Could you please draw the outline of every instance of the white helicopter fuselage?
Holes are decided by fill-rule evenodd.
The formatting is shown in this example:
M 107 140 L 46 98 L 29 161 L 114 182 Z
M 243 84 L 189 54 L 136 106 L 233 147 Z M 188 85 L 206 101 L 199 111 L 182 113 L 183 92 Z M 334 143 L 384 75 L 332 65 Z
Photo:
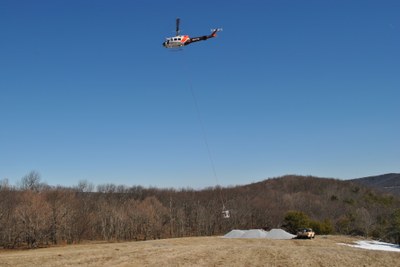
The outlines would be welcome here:
M 190 37 L 187 35 L 177 35 L 177 36 L 166 38 L 166 40 L 163 44 L 164 47 L 169 48 L 176 48 L 184 46 L 189 40 L 190 42 Z

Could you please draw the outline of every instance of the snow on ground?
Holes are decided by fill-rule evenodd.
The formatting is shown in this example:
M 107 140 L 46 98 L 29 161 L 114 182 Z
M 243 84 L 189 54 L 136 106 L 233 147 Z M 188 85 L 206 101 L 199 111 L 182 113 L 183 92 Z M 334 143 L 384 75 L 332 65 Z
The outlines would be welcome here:
M 265 231 L 261 229 L 252 229 L 250 230 L 233 230 L 222 237 L 227 238 L 256 238 L 277 239 L 291 239 L 295 237 L 295 235 L 293 235 L 281 229 L 273 229 L 270 231 Z
M 353 247 L 371 250 L 391 251 L 396 252 L 400 252 L 400 246 L 394 244 L 376 241 L 364 241 L 360 240 L 362 241 L 357 241 L 355 245 L 342 243 L 337 243 L 340 245 L 345 245 Z

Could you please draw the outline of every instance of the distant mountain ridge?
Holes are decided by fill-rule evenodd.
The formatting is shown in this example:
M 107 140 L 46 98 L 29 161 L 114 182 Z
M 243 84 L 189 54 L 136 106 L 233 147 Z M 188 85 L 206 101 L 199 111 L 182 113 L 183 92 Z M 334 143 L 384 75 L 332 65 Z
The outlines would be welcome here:
M 387 174 L 379 175 L 375 176 L 371 176 L 362 178 L 351 179 L 350 181 L 362 184 L 369 187 L 373 187 L 381 190 L 387 192 L 398 195 L 400 195 L 400 173 L 389 173 Z

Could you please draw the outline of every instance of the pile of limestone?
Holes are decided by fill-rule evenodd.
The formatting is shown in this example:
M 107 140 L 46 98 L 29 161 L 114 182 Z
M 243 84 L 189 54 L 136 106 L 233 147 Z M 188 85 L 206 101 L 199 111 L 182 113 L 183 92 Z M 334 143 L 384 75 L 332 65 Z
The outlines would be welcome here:
M 233 230 L 223 236 L 225 238 L 256 238 L 277 239 L 292 239 L 296 236 L 289 233 L 281 229 L 273 229 L 269 231 L 267 231 L 260 229 L 253 229 L 249 230 Z

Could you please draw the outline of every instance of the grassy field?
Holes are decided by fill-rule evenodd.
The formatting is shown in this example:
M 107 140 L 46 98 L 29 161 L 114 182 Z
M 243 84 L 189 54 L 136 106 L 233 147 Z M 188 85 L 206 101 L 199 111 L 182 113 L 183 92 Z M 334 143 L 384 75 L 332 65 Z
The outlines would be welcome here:
M 340 245 L 336 243 L 351 243 L 358 239 L 340 236 L 319 236 L 312 240 L 279 240 L 257 239 L 226 239 L 219 237 L 200 237 L 171 239 L 136 242 L 86 244 L 63 246 L 30 250 L 0 251 L 0 266 L 131 266 L 341 266 L 400 266 L 400 253 L 396 252 L 374 251 Z

